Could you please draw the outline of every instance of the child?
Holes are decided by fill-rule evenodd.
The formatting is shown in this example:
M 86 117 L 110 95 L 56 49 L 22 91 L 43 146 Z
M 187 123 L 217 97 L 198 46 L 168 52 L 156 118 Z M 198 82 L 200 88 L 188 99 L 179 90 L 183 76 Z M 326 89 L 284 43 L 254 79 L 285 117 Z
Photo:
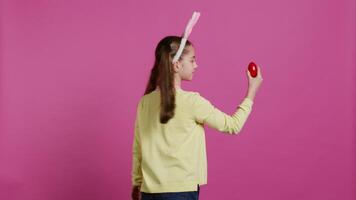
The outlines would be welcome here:
M 193 75 L 198 66 L 195 60 L 195 50 L 191 42 L 187 40 L 182 53 L 177 62 L 172 61 L 178 50 L 182 37 L 174 36 L 167 36 L 158 43 L 155 52 L 155 62 L 153 66 L 145 93 L 138 103 L 133 146 L 133 157 L 132 180 L 133 187 L 132 198 L 145 200 L 182 198 L 186 199 L 197 200 L 199 195 L 199 185 L 207 184 L 207 166 L 204 127 L 205 124 L 221 132 L 235 135 L 240 132 L 250 113 L 256 93 L 263 80 L 260 68 L 258 66 L 258 75 L 253 79 L 246 69 L 249 84 L 246 97 L 238 107 L 233 115 L 226 114 L 215 107 L 206 99 L 196 92 L 185 91 L 181 87 L 181 80 L 193 80 Z

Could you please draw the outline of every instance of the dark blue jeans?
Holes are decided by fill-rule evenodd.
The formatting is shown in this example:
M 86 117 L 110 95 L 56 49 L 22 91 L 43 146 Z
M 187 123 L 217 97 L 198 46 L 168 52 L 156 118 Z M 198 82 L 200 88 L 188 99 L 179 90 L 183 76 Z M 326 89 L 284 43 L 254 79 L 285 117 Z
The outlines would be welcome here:
M 200 188 L 198 184 L 198 189 L 197 191 L 181 192 L 177 192 L 159 193 L 149 193 L 141 192 L 141 200 L 198 200 L 199 198 L 199 194 Z

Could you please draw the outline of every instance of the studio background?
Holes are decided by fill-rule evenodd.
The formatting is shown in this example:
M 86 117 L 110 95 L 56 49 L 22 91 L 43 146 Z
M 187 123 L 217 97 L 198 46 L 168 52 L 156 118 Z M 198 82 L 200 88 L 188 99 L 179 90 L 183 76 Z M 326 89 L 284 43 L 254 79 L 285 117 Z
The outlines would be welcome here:
M 154 59 L 154 50 L 159 40 L 168 35 L 181 35 L 187 22 L 194 11 L 201 11 L 201 16 L 190 37 L 196 49 L 198 67 L 192 82 L 183 82 L 183 89 L 199 92 L 221 110 L 231 115 L 248 91 L 245 71 L 249 62 L 254 61 L 262 68 L 264 80 L 254 102 L 253 110 L 241 133 L 234 137 L 207 128 L 208 184 L 201 187 L 201 200 L 228 199 L 255 200 L 356 200 L 356 141 L 355 137 L 356 107 L 356 37 L 356 5 L 354 0 L 273 0 L 169 1 L 165 0 L 145 1 L 81 0 L 69 1 L 47 0 L 0 0 L 0 199 L 7 200 L 108 200 L 129 199 L 131 191 L 131 154 L 136 106 L 144 91 Z

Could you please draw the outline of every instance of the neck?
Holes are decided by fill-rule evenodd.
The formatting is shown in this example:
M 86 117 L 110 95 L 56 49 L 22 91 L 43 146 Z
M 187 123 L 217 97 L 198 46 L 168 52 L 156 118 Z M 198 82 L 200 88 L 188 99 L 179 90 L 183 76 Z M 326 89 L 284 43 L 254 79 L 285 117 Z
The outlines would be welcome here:
M 180 77 L 176 72 L 174 80 L 174 84 L 175 88 L 181 89 L 181 78 Z

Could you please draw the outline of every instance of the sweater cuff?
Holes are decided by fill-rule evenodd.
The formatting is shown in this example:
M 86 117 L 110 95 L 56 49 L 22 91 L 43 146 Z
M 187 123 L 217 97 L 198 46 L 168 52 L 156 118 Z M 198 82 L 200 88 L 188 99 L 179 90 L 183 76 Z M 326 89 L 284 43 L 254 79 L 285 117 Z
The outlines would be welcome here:
M 246 105 L 250 107 L 252 106 L 254 102 L 249 98 L 245 97 L 247 98 L 244 98 L 244 99 L 240 105 Z

